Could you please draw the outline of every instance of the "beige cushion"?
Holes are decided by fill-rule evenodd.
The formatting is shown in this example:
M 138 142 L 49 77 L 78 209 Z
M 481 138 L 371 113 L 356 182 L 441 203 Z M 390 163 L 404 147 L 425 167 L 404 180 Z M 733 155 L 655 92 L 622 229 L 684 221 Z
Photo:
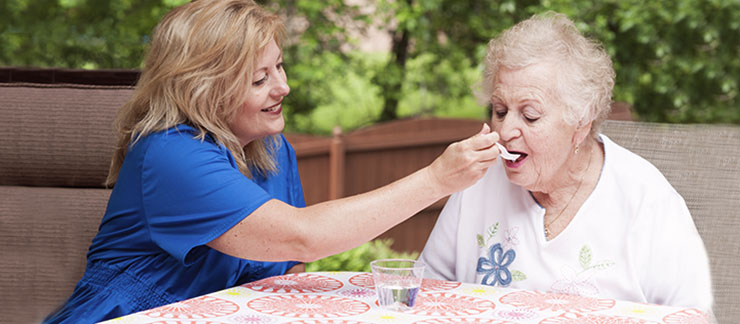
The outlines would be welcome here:
M 70 296 L 76 283 L 80 279 L 86 264 L 86 254 L 92 239 L 96 233 L 110 194 L 110 190 L 100 189 L 41 188 L 12 186 L 0 186 L 0 246 L 3 250 L 0 265 L 0 302 L 3 319 L 12 319 L 12 323 L 37 323 Z
M 133 90 L 129 87 L 69 85 L 54 85 L 6 83 L 0 83 L 0 92 L 2 116 L 0 120 L 0 153 L 3 157 L 0 161 L 0 185 L 10 185 L 84 187 L 102 187 L 106 177 L 114 145 L 115 135 L 113 128 L 113 121 L 118 108 L 130 97 Z

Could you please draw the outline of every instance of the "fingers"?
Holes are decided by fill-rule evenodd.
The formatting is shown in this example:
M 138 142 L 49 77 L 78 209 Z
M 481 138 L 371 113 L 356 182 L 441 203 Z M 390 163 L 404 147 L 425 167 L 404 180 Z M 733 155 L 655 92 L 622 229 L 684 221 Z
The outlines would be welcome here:
M 452 144 L 432 164 L 430 169 L 439 183 L 451 193 L 456 192 L 473 184 L 483 176 L 490 166 L 494 164 L 498 157 L 499 152 L 495 145 L 499 138 L 499 134 L 491 131 L 490 127 L 484 123 L 480 131 L 471 137 Z
M 499 134 L 491 131 L 490 127 L 485 122 L 479 132 L 479 133 L 459 142 L 455 143 L 451 145 L 455 151 L 459 151 L 468 157 L 463 159 L 467 162 L 460 162 L 464 165 L 468 165 L 468 167 L 481 168 L 485 169 L 495 162 L 499 154 L 499 150 L 495 147 L 495 143 L 499 141 Z
M 478 138 L 471 140 L 471 143 L 475 152 L 478 156 L 476 158 L 477 162 L 477 167 L 483 170 L 485 170 L 493 164 L 497 159 L 500 153 L 495 144 L 499 141 L 500 137 L 497 132 L 491 132 L 490 127 L 484 123 L 483 128 L 479 134 Z
M 485 170 L 495 163 L 498 158 L 498 154 L 496 149 L 491 149 L 484 151 L 476 152 L 477 155 L 476 162 L 470 166 L 481 170 Z
M 483 123 L 483 125 L 481 131 L 477 134 L 487 134 L 491 132 L 490 127 L 487 123 Z
M 495 144 L 499 139 L 499 134 L 495 132 L 491 132 L 490 128 L 485 122 L 479 132 L 479 133 L 467 139 L 462 141 L 471 145 L 473 149 L 478 150 L 483 150 L 487 149 Z

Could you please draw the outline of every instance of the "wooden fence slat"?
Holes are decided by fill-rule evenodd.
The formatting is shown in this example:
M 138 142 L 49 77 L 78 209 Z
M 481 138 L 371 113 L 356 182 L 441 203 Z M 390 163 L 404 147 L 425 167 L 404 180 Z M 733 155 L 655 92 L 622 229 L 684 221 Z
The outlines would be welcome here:
M 334 128 L 329 155 L 330 155 L 329 159 L 330 163 L 329 168 L 329 199 L 331 200 L 340 198 L 344 196 L 344 190 L 345 178 L 344 174 L 345 168 L 345 145 L 343 140 L 341 128 L 337 126 Z

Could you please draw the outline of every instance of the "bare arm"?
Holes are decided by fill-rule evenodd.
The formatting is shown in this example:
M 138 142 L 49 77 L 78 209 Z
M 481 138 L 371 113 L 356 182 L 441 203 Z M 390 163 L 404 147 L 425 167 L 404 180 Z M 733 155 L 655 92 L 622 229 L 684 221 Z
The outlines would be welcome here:
M 224 253 L 243 258 L 266 261 L 294 260 L 308 262 L 353 248 L 373 238 L 410 217 L 441 198 L 470 186 L 483 176 L 488 167 L 497 159 L 498 151 L 494 145 L 499 135 L 491 132 L 486 124 L 481 133 L 465 140 L 452 144 L 432 164 L 388 185 L 362 194 L 321 203 L 303 208 L 296 208 L 277 200 L 270 200 L 224 234 L 212 241 L 207 245 Z
M 286 271 L 286 274 L 297 273 L 301 273 L 306 271 L 306 268 L 305 263 L 299 263 L 297 264 Z

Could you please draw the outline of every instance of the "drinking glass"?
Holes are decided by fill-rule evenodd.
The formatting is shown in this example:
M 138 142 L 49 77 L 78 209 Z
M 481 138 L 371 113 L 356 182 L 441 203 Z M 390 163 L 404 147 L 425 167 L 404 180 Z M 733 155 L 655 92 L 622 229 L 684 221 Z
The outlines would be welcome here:
M 406 311 L 413 307 L 422 282 L 424 268 L 423 264 L 415 260 L 399 259 L 379 259 L 371 262 L 371 267 L 374 283 L 378 297 L 379 304 L 382 308 L 394 311 Z

